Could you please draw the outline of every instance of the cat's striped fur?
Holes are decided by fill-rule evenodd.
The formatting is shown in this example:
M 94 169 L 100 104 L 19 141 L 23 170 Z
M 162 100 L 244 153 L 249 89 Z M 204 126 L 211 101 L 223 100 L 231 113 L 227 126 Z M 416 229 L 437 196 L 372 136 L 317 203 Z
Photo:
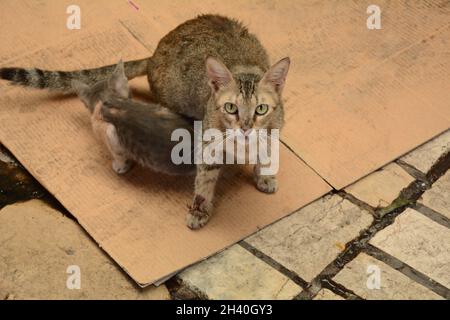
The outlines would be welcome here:
M 49 71 L 36 68 L 27 69 L 23 68 L 0 68 L 0 79 L 8 80 L 14 84 L 29 87 L 40 89 L 49 89 L 69 93 L 74 92 L 71 84 L 73 80 L 81 81 L 87 84 L 92 84 L 108 77 L 114 70 L 117 65 L 110 65 L 108 66 L 87 70 L 69 71 Z M 148 62 L 149 59 L 146 59 L 131 61 L 125 63 L 125 74 L 129 79 L 147 74 Z

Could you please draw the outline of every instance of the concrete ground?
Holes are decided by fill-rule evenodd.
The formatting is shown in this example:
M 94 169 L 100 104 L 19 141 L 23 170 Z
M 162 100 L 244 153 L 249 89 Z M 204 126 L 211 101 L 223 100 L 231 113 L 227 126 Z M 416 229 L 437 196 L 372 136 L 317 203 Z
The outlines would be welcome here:
M 336 190 L 224 251 L 182 272 L 159 287 L 138 288 L 129 278 L 94 242 L 78 225 L 71 215 L 60 206 L 4 149 L 0 149 L 0 299 L 256 299 L 450 299 L 450 151 L 450 130 L 343 190 Z

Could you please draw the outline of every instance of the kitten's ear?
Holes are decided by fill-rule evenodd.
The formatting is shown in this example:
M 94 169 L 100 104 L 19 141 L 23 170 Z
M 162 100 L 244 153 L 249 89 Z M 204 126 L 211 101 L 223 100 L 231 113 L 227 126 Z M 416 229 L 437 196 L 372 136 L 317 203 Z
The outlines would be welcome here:
M 76 93 L 80 99 L 86 106 L 87 108 L 90 104 L 89 93 L 89 86 L 82 82 L 78 80 L 72 80 L 71 83 L 71 85 L 73 89 Z
M 290 63 L 290 58 L 286 57 L 276 63 L 267 71 L 262 80 L 262 82 L 270 85 L 274 87 L 275 91 L 281 95 L 289 69 Z
M 122 60 L 120 60 L 116 67 L 114 71 L 108 80 L 108 85 L 110 89 L 111 89 L 122 98 L 128 98 L 129 94 L 129 91 L 128 80 L 125 74 L 124 64 Z
M 229 84 L 233 79 L 231 72 L 228 69 L 222 62 L 213 57 L 209 57 L 206 61 L 206 68 L 210 86 L 216 91 Z

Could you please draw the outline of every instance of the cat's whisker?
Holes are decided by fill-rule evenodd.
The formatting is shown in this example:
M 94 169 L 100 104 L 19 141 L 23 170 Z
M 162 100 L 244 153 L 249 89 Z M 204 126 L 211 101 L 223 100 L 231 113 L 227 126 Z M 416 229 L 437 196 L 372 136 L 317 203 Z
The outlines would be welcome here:
M 268 142 L 267 138 L 263 138 L 260 136 L 258 136 L 258 148 L 262 148 L 263 150 L 265 155 L 267 155 L 268 151 L 267 144 L 267 140 Z
M 220 140 L 214 140 L 206 142 L 203 146 L 203 148 L 198 148 L 190 151 L 189 154 L 189 156 L 190 158 L 195 150 L 201 154 L 203 150 L 203 149 L 209 147 L 212 143 L 217 144 L 225 142 L 229 138 L 232 136 L 234 136 L 234 134 L 235 133 L 226 131 L 227 132 L 222 132 L 222 134 L 220 138 Z M 214 147 L 215 149 L 215 144 Z

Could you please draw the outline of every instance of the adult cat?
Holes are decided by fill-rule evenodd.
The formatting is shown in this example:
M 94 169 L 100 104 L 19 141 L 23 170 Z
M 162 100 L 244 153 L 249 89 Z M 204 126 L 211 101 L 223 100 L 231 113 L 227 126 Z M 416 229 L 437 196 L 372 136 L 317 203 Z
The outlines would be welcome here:
M 128 79 L 147 74 L 153 101 L 185 116 L 203 120 L 203 129 L 216 128 L 221 130 L 230 129 L 241 129 L 246 135 L 253 129 L 281 129 L 285 120 L 281 95 L 290 64 L 289 58 L 285 58 L 270 67 L 267 52 L 257 38 L 252 34 L 238 21 L 216 15 L 202 15 L 180 25 L 161 39 L 152 57 L 125 63 L 125 72 Z M 69 72 L 57 71 L 46 71 L 38 69 L 6 68 L 0 69 L 0 78 L 9 80 L 16 84 L 38 88 L 45 88 L 68 92 L 72 91 L 71 80 L 80 80 L 89 84 L 105 78 L 114 70 L 115 65 L 95 69 Z M 221 165 L 212 165 L 198 164 L 197 169 L 194 200 L 187 216 L 187 225 L 196 230 L 206 224 L 212 214 L 214 190 L 221 169 Z M 276 176 L 261 176 L 261 165 L 256 164 L 254 172 L 257 189 L 271 194 L 277 190 Z

